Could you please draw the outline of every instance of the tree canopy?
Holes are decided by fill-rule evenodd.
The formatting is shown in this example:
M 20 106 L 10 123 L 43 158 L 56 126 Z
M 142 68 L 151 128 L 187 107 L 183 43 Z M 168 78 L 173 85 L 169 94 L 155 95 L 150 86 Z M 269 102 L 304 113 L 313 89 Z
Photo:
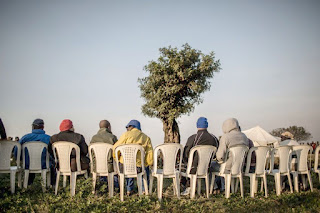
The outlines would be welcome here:
M 282 133 L 287 131 L 293 134 L 295 140 L 298 141 L 304 141 L 309 139 L 312 138 L 311 133 L 307 132 L 307 130 L 303 127 L 294 126 L 290 126 L 287 128 L 278 128 L 271 131 L 270 134 L 274 136 L 280 137 Z
M 149 75 L 146 77 L 138 79 L 141 95 L 146 102 L 142 107 L 142 113 L 151 117 L 156 117 L 167 123 L 169 125 L 176 123 L 175 119 L 182 115 L 191 113 L 194 109 L 195 105 L 203 102 L 201 94 L 210 89 L 211 85 L 209 79 L 214 76 L 214 72 L 218 72 L 220 69 L 220 61 L 215 59 L 214 51 L 206 55 L 200 51 L 192 48 L 187 44 L 183 44 L 181 51 L 176 48 L 169 47 L 159 48 L 160 56 L 157 61 L 151 61 L 143 68 Z

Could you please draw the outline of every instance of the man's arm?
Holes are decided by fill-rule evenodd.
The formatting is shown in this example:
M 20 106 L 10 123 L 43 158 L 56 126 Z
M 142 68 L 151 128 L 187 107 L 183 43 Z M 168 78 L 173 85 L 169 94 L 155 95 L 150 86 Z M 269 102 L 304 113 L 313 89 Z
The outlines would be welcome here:
M 148 136 L 145 152 L 145 163 L 148 167 L 149 166 L 153 165 L 153 149 L 151 141 L 151 140 Z
M 195 136 L 193 135 L 189 137 L 186 144 L 184 148 L 183 155 L 183 163 L 186 164 L 187 164 L 189 156 L 190 151 L 193 146 L 194 138 Z
M 83 155 L 87 155 L 88 153 L 88 145 L 87 145 L 83 136 L 82 134 L 81 137 L 79 145 L 80 149 L 80 153 Z
M 223 135 L 220 140 L 220 142 L 218 150 L 216 154 L 217 161 L 220 163 L 222 163 L 224 160 L 227 148 L 226 143 L 226 139 L 224 135 Z

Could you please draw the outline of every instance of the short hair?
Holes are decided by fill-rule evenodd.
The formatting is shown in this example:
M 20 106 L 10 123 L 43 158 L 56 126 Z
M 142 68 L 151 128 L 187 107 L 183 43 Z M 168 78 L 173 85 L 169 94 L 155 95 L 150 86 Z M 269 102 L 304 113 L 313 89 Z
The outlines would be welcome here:
M 99 127 L 102 128 L 109 128 L 110 126 L 110 122 L 107 120 L 101 120 L 99 124 Z

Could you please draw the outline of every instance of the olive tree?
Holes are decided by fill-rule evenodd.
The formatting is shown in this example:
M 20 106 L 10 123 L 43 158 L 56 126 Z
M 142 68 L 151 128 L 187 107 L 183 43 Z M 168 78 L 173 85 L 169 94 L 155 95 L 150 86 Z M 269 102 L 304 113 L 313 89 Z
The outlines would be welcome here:
M 180 136 L 178 124 L 176 119 L 185 114 L 190 114 L 194 109 L 195 105 L 203 102 L 202 94 L 210 89 L 211 84 L 209 80 L 213 77 L 215 72 L 219 72 L 220 68 L 220 61 L 215 59 L 214 51 L 206 55 L 200 51 L 192 48 L 187 44 L 184 44 L 180 50 L 177 49 L 170 46 L 159 49 L 160 55 L 157 61 L 150 61 L 143 69 L 149 74 L 145 77 L 138 79 L 139 85 L 141 92 L 141 97 L 145 100 L 145 104 L 142 107 L 142 113 L 147 116 L 159 118 L 163 124 L 163 130 L 165 134 L 164 143 L 180 143 Z

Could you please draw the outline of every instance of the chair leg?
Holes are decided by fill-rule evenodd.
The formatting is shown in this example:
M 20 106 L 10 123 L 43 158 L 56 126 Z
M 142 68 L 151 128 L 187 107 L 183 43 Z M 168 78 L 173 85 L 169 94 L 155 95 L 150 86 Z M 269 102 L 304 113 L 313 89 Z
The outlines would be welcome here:
M 93 172 L 92 175 L 92 186 L 93 184 L 92 194 L 96 193 L 95 192 L 96 183 L 97 173 Z M 108 184 L 110 184 L 109 181 Z
M 226 174 L 225 177 L 225 197 L 228 198 L 230 197 L 230 193 L 231 181 L 231 174 Z
M 291 180 L 290 173 L 287 174 L 290 190 L 290 192 L 293 193 L 292 181 Z
M 109 197 L 113 197 L 114 193 L 114 175 L 113 173 L 109 173 L 108 176 L 108 185 L 109 193 Z
M 200 197 L 201 191 L 201 179 L 199 178 L 197 178 L 197 193 Z
M 265 173 L 263 177 L 263 183 L 265 183 L 261 185 L 263 186 L 264 184 L 265 193 L 265 197 L 268 197 L 267 183 L 267 177 Z
M 18 173 L 17 171 L 18 179 L 18 187 L 21 188 L 22 186 L 22 180 L 21 182 L 22 176 L 21 178 L 22 174 L 22 172 L 21 169 Z
M 123 201 L 124 199 L 124 180 L 125 182 L 124 174 L 119 174 L 120 179 L 119 183 L 120 189 L 120 200 Z
M 243 181 L 243 177 L 241 174 L 239 177 L 240 185 L 240 187 L 241 197 L 244 198 L 244 194 Z
M 180 178 L 178 173 L 177 172 L 175 176 L 176 182 L 175 180 L 176 184 L 176 188 L 177 196 L 180 200 Z
M 51 185 L 51 174 L 50 170 L 48 171 L 47 172 L 47 187 L 49 188 Z
M 276 193 L 278 197 L 281 193 L 281 184 L 280 177 L 280 173 L 275 173 L 277 174 L 274 174 L 276 189 Z
M 256 178 L 255 181 L 255 185 L 254 192 L 257 193 L 258 191 L 258 178 Z
M 58 188 L 59 184 L 60 175 L 60 171 L 57 171 L 56 178 L 55 192 L 55 195 L 57 195 Z
M 172 178 L 173 182 L 173 192 L 175 196 L 177 195 L 177 191 L 176 187 L 177 183 L 176 177 L 174 177 Z
M 63 188 L 67 187 L 66 186 L 67 176 L 65 175 L 63 175 Z M 71 177 L 69 178 L 71 179 Z M 71 180 L 69 181 L 71 182 Z
M 138 193 L 140 197 L 142 194 L 142 175 L 140 174 L 137 175 L 137 179 Z
M 255 194 L 254 192 L 255 186 L 256 180 L 255 182 L 256 177 L 255 174 L 252 174 L 250 177 L 250 195 L 253 199 Z
M 215 176 L 212 172 L 211 179 L 210 189 L 209 193 L 212 194 L 215 182 Z
M 152 194 L 153 186 L 153 176 L 151 172 L 149 178 L 150 178 L 149 189 L 149 194 L 151 195 Z
M 71 187 L 70 188 L 71 192 L 71 196 L 74 196 L 75 194 L 76 182 L 77 176 L 75 172 L 71 172 L 71 175 L 70 180 L 71 178 L 70 183 Z
M 197 179 L 197 175 L 191 175 L 190 178 L 190 186 L 191 188 L 190 197 L 192 200 L 195 196 L 196 187 Z
M 161 175 L 159 175 L 157 179 L 158 190 L 157 192 L 158 200 L 161 201 L 162 199 L 163 184 L 163 176 Z
M 235 182 L 234 181 L 235 179 L 231 177 L 231 193 L 235 193 Z
M 15 192 L 15 181 L 16 171 L 11 171 L 10 174 L 10 185 L 11 193 L 14 194 Z
M 310 187 L 311 192 L 313 192 L 313 185 L 310 172 L 309 170 L 307 173 L 307 175 Z
M 293 176 L 294 188 L 295 192 L 299 192 L 299 188 L 298 177 L 298 173 L 297 172 L 293 172 L 292 174 Z
M 235 180 L 235 193 L 237 193 L 239 184 L 239 179 L 237 177 Z
M 47 171 L 46 170 L 42 170 L 41 172 L 42 180 L 42 189 L 44 193 L 46 190 L 46 179 L 47 179 L 46 175 Z
M 302 182 L 304 190 L 306 189 L 306 177 L 303 175 L 301 175 L 302 179 Z
M 25 174 L 24 179 L 24 188 L 27 188 L 28 184 L 29 174 L 29 170 L 24 170 L 24 176 Z
M 264 186 L 264 178 L 262 178 L 261 181 L 261 186 L 260 191 L 263 192 Z M 266 176 L 265 174 L 264 176 Z
M 207 174 L 205 178 L 206 191 L 206 195 L 208 199 L 209 197 L 209 174 Z
M 147 174 L 145 172 L 143 176 L 142 175 L 142 180 L 144 184 L 145 195 L 149 195 L 149 189 L 148 191 L 149 186 L 148 188 Z

